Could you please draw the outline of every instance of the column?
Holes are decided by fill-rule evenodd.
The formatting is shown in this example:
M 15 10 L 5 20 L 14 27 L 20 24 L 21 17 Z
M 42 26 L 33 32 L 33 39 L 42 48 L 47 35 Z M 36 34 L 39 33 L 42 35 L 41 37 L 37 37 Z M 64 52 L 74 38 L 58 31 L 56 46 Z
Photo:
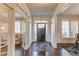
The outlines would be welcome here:
M 32 41 L 32 29 L 33 31 L 32 26 L 32 21 L 29 21 L 29 47 L 31 45 Z
M 29 35 L 28 30 L 28 22 L 29 21 L 25 20 L 25 28 L 26 26 L 25 31 L 25 36 L 26 34 L 25 39 L 27 48 L 26 49 L 28 48 L 28 40 L 29 38 L 28 33 Z
M 0 55 L 1 53 L 1 17 L 0 19 Z
M 8 12 L 8 33 L 9 37 L 8 42 L 8 55 L 10 56 L 14 56 L 15 54 L 15 12 L 16 11 L 12 10 Z
M 22 47 L 24 45 L 23 34 L 23 22 L 24 21 L 20 20 L 20 30 L 22 37 Z

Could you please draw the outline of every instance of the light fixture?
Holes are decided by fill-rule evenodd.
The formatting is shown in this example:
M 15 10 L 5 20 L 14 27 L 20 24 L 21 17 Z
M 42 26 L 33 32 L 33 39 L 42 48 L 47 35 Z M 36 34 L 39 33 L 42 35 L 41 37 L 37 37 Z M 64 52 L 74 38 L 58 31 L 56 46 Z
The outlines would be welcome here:
M 1 27 L 1 30 L 5 30 L 5 27 Z

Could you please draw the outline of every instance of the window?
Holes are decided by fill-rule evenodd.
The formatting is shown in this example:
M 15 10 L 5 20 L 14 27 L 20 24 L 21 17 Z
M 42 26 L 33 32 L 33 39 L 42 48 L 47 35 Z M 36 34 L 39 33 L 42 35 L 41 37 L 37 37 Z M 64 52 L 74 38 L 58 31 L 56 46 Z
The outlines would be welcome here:
M 16 21 L 15 24 L 15 33 L 20 33 L 20 21 Z
M 69 37 L 69 21 L 62 21 L 62 37 Z
M 71 34 L 70 32 L 71 36 L 71 37 L 75 37 L 75 34 L 78 33 L 78 21 L 71 21 Z
M 71 21 L 62 21 L 62 37 L 75 37 L 75 34 L 78 33 L 78 21 L 73 20 Z

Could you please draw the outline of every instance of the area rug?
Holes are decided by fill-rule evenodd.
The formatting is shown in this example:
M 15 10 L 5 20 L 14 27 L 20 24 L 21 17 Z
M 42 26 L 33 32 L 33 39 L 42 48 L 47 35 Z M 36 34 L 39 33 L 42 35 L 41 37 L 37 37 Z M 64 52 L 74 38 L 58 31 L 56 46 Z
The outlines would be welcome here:
M 76 48 L 74 44 L 72 45 L 71 45 L 63 47 L 63 48 L 69 52 L 72 56 L 79 56 L 79 49 Z
M 50 45 L 49 43 L 43 42 L 34 42 L 32 46 L 32 51 L 50 51 L 51 46 Z

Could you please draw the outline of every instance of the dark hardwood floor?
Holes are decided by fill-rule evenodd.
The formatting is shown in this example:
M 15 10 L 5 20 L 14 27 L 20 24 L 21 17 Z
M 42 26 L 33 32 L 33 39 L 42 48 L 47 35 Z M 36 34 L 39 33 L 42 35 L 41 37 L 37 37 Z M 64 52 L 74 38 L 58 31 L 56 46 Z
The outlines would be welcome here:
M 20 46 L 22 45 L 16 45 L 15 54 L 15 56 L 70 56 L 70 53 L 63 48 L 62 46 L 68 45 L 67 46 L 69 45 L 67 44 L 57 44 L 57 48 L 52 47 L 52 45 L 48 42 L 44 44 L 45 43 L 38 43 L 38 44 L 34 42 L 33 42 L 30 47 L 26 50 L 25 50 Z M 7 51 L 6 48 L 8 47 L 4 47 L 1 51 L 2 52 L 6 52 Z M 8 54 L 1 54 L 0 56 L 6 56 Z
M 20 47 L 20 48 L 19 47 L 15 49 L 18 49 L 16 50 L 16 56 L 70 56 L 70 54 L 64 48 L 61 47 L 56 48 L 52 47 L 52 45 L 49 43 L 48 42 L 45 45 L 47 44 L 47 46 L 46 46 L 45 47 L 43 46 L 44 45 L 44 43 L 42 44 L 42 43 L 35 43 L 34 41 L 31 45 L 27 50 L 24 50 L 23 48 Z M 40 46 L 40 44 L 42 45 Z M 18 48 L 19 48 L 19 49 Z

